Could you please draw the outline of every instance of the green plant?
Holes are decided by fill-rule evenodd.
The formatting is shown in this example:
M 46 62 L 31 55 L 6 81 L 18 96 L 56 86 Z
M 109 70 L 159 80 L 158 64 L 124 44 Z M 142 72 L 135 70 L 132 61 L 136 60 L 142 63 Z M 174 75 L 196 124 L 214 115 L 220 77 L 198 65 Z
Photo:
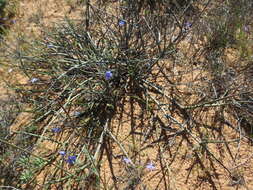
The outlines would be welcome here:
M 6 0 L 0 0 L 0 13 L 3 14 L 5 6 L 6 6 Z M 2 15 L 1 14 L 1 16 L 2 16 Z
M 24 170 L 26 171 L 22 172 L 20 178 L 22 184 L 23 182 L 23 184 L 28 182 L 33 178 L 34 174 L 33 175 L 32 171 L 28 170 Z
M 27 183 L 35 176 L 36 172 L 40 171 L 45 165 L 46 164 L 45 160 L 44 160 L 40 158 L 30 158 L 26 156 L 22 156 L 17 162 L 20 168 L 21 166 L 23 170 L 21 173 L 19 178 L 23 184 L 26 183 Z

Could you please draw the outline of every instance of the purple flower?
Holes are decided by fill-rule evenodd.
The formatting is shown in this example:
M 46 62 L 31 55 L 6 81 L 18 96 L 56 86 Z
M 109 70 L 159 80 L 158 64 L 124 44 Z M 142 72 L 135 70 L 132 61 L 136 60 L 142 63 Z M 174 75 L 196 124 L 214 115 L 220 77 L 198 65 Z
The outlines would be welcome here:
M 152 165 L 154 164 L 150 162 L 150 164 L 149 162 L 146 166 L 147 169 L 151 171 L 156 169 L 154 165 Z
M 247 25 L 243 27 L 245 33 L 246 32 L 250 32 L 250 30 L 249 25 L 248 27 Z
M 81 114 L 81 112 L 77 111 L 75 111 L 73 115 L 76 117 L 79 117 Z
M 105 75 L 105 79 L 108 80 L 110 80 L 111 79 L 113 75 L 111 71 L 106 71 Z
M 60 133 L 61 132 L 61 128 L 55 127 L 54 129 L 53 127 L 51 131 L 54 133 Z
M 63 156 L 67 155 L 66 154 L 66 152 L 64 151 L 59 151 L 59 154 Z
M 49 48 L 53 48 L 55 46 L 51 44 L 48 44 L 47 47 Z
M 35 83 L 39 81 L 39 79 L 37 78 L 33 78 L 29 81 L 32 83 Z
M 187 21 L 184 25 L 185 29 L 190 29 L 192 27 L 192 23 L 191 23 Z
M 11 23 L 14 24 L 16 23 L 16 20 L 11 20 Z
M 123 160 L 126 164 L 130 164 L 131 162 L 131 160 L 129 158 L 125 157 L 124 156 Z
M 74 165 L 75 161 L 76 163 L 77 156 L 75 155 L 73 156 L 68 156 L 68 159 L 66 161 L 68 164 L 73 165 Z
M 126 21 L 122 20 L 120 20 L 118 24 L 120 25 L 118 26 L 124 26 L 126 23 Z

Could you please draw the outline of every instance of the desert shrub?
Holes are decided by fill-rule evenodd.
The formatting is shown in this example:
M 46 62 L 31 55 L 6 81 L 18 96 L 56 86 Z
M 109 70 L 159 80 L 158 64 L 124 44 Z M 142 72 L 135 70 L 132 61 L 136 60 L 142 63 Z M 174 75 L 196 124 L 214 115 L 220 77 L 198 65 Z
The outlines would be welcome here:
M 238 58 L 241 64 L 237 66 L 225 56 L 228 49 L 240 50 L 243 39 L 238 37 L 238 31 L 249 22 L 248 17 L 237 18 L 244 14 L 249 15 L 251 4 L 247 1 L 227 1 L 223 3 L 216 1 L 130 1 L 110 2 L 98 1 L 94 3 L 88 1 L 84 3 L 86 7 L 84 18 L 77 20 L 68 19 L 58 23 L 52 28 L 44 29 L 42 36 L 33 40 L 20 35 L 18 46 L 8 49 L 10 53 L 9 57 L 18 64 L 11 66 L 18 68 L 28 79 L 27 85 L 17 85 L 11 86 L 22 96 L 22 100 L 32 108 L 26 111 L 34 113 L 34 119 L 20 132 L 29 142 L 33 142 L 30 148 L 35 152 L 25 150 L 26 156 L 17 159 L 22 171 L 18 182 L 27 184 L 27 188 L 33 188 L 40 183 L 36 177 L 49 168 L 53 171 L 46 174 L 42 184 L 44 188 L 55 188 L 118 189 L 144 189 L 148 186 L 165 189 L 172 188 L 168 180 L 172 177 L 170 167 L 177 168 L 174 161 L 179 157 L 190 157 L 185 181 L 188 183 L 194 168 L 202 172 L 198 177 L 212 188 L 217 189 L 214 177 L 218 169 L 232 179 L 236 175 L 223 163 L 222 150 L 217 157 L 212 145 L 224 145 L 223 150 L 230 152 L 233 161 L 230 143 L 240 143 L 242 138 L 237 138 L 227 141 L 223 132 L 229 128 L 235 136 L 242 132 L 239 124 L 245 119 L 251 118 L 251 108 L 252 94 L 251 87 L 250 52 Z M 36 150 L 40 153 L 40 146 L 53 147 L 46 157 L 35 154 Z M 108 162 L 109 174 L 103 174 L 103 166 Z M 150 184 L 154 176 L 161 180 L 155 184 Z M 156 174 L 150 178 L 148 171 L 156 170 Z M 243 138 L 251 141 L 251 136 L 243 133 Z M 128 129 L 121 128 L 125 121 L 128 125 Z M 34 156 L 41 164 L 34 164 Z M 31 168 L 24 166 L 24 162 L 30 164 Z M 121 135 L 125 129 L 127 134 Z M 194 183 L 196 188 L 200 184 Z M 119 171 L 116 166 L 123 169 Z M 150 154 L 152 147 L 154 152 Z

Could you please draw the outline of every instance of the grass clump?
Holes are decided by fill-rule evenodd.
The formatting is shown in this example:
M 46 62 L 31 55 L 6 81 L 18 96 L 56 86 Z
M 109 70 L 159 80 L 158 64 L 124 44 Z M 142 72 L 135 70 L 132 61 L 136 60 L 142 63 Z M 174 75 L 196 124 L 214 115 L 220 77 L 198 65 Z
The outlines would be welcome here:
M 0 37 L 1 39 L 3 34 L 4 35 L 7 31 L 10 26 L 15 23 L 15 20 L 13 19 L 17 11 L 17 1 L 15 0 L 0 0 Z
M 163 1 L 128 1 L 115 2 L 83 2 L 85 6 L 84 18 L 75 21 L 67 19 L 44 31 L 43 35 L 33 41 L 21 35 L 17 47 L 11 48 L 9 56 L 18 64 L 14 65 L 26 76 L 27 84 L 12 86 L 21 96 L 22 101 L 28 104 L 34 116 L 33 120 L 17 133 L 28 142 L 33 142 L 31 146 L 20 147 L 6 140 L 2 142 L 28 154 L 16 161 L 22 168 L 18 180 L 19 185 L 26 188 L 42 187 L 46 189 L 54 188 L 75 189 L 148 189 L 174 189 L 177 170 L 184 176 L 183 183 L 192 183 L 197 188 L 207 184 L 213 189 L 219 189 L 215 182 L 218 170 L 231 179 L 235 176 L 223 158 L 223 152 L 228 152 L 236 168 L 238 149 L 233 148 L 240 143 L 251 141 L 251 137 L 241 129 L 242 117 L 250 118 L 250 108 L 252 96 L 250 72 L 249 57 L 239 57 L 245 67 L 235 65 L 226 59 L 225 50 L 237 47 L 237 31 L 245 22 L 235 25 L 238 20 L 230 12 L 241 15 L 245 9 L 235 9 L 231 0 L 222 5 L 216 2 L 188 1 L 167 2 Z M 193 174 L 196 170 L 201 183 L 196 182 Z M 177 161 L 182 158 L 188 162 L 179 166 Z M 212 15 L 215 10 L 219 16 Z M 222 150 L 217 153 L 217 146 Z M 43 175 L 43 182 L 38 176 Z M 239 1 L 244 5 L 245 1 Z M 239 115 L 244 111 L 245 115 Z M 230 134 L 234 134 L 233 140 Z

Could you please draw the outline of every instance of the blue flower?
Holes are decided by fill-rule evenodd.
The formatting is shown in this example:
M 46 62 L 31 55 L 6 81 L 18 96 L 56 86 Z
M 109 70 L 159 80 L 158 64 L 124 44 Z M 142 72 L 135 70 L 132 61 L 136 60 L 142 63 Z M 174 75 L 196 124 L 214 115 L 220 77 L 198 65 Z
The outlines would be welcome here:
M 151 171 L 156 169 L 154 165 L 150 162 L 150 164 L 149 162 L 146 166 L 147 169 Z
M 60 133 L 61 132 L 61 128 L 56 127 L 54 128 L 53 128 L 50 130 L 54 133 Z
M 77 111 L 75 111 L 73 115 L 76 117 L 79 117 L 81 114 L 81 112 Z
M 11 23 L 14 24 L 16 23 L 16 20 L 11 20 Z
M 122 20 L 120 20 L 118 24 L 120 25 L 118 26 L 124 26 L 126 23 L 126 21 Z
M 184 27 L 186 30 L 190 29 L 192 27 L 192 23 L 191 23 L 187 21 L 186 23 L 185 21 Z
M 63 156 L 67 155 L 66 154 L 66 152 L 64 151 L 59 151 L 59 154 Z
M 124 156 L 123 160 L 126 164 L 130 164 L 131 162 L 131 160 L 129 158 L 125 157 Z
M 249 26 L 245 26 L 243 27 L 244 31 L 245 32 L 250 32 L 250 30 Z
M 75 161 L 76 163 L 77 156 L 75 155 L 73 156 L 68 156 L 68 159 L 66 161 L 68 164 L 73 165 L 74 165 Z
M 106 71 L 105 75 L 105 79 L 108 80 L 110 80 L 111 79 L 113 75 L 111 71 Z
M 48 44 L 47 47 L 49 48 L 53 48 L 55 46 L 52 44 Z
M 33 78 L 29 81 L 32 83 L 35 83 L 39 81 L 39 79 L 37 78 Z

